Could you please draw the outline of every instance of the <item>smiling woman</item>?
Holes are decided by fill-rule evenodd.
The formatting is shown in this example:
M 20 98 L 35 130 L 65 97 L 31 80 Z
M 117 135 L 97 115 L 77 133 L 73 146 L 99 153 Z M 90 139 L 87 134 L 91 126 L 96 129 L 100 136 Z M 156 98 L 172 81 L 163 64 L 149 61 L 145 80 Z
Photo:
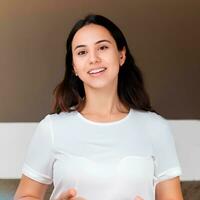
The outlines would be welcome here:
M 54 187 L 50 200 L 62 200 L 66 199 L 77 200 L 132 200 L 136 199 L 151 200 L 182 200 L 179 178 L 181 171 L 171 131 L 166 119 L 161 116 L 152 109 L 149 98 L 144 86 L 142 74 L 136 65 L 128 47 L 125 37 L 119 28 L 108 19 L 100 15 L 89 15 L 75 24 L 70 33 L 67 40 L 66 68 L 64 79 L 54 90 L 55 99 L 52 112 L 40 121 L 30 144 L 22 171 L 23 175 L 15 195 L 15 199 L 31 200 L 42 199 L 49 185 L 53 183 Z
M 107 29 L 102 26 L 94 24 L 90 24 L 85 26 L 78 31 L 75 35 L 72 42 L 73 58 L 73 65 L 75 72 L 83 82 L 85 91 L 87 91 L 90 89 L 88 87 L 98 88 L 113 87 L 113 90 L 116 90 L 118 79 L 117 81 L 119 71 L 119 67 L 122 66 L 125 60 L 125 49 L 118 51 L 116 43 L 114 39 Z M 84 45 L 80 43 L 84 41 Z

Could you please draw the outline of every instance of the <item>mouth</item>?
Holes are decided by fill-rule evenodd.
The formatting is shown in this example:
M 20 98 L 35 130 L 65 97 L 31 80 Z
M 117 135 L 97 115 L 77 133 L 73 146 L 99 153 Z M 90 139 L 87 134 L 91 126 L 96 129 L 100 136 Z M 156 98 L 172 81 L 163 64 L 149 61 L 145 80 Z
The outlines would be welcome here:
M 88 74 L 92 76 L 98 76 L 102 74 L 103 74 L 104 70 L 105 72 L 107 68 L 105 67 L 97 67 L 99 68 L 94 68 L 88 71 Z

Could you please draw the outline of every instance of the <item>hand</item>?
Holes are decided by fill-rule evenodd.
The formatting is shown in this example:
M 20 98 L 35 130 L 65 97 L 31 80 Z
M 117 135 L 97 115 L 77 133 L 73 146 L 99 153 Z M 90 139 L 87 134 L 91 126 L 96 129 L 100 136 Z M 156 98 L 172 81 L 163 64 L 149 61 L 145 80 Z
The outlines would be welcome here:
M 61 194 L 57 200 L 72 200 L 76 195 L 76 190 L 74 189 L 70 189 L 66 191 Z
M 75 189 L 70 189 L 67 191 L 62 193 L 58 199 L 56 200 L 87 200 L 81 197 L 74 197 L 78 194 L 77 193 Z M 142 197 L 137 196 L 133 199 L 136 200 L 145 200 L 141 198 Z
M 136 200 L 144 200 L 144 199 L 138 196 L 137 196 L 133 199 Z
M 57 200 L 87 200 L 81 197 L 76 197 L 77 193 L 75 189 L 72 188 L 62 193 Z

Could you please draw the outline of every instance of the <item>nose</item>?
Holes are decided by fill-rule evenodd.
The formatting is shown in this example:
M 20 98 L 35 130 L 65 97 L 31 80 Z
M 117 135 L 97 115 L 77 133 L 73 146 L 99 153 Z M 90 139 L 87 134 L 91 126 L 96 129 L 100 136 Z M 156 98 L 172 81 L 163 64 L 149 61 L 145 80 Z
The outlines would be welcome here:
M 92 64 L 99 62 L 101 60 L 100 57 L 99 57 L 97 52 L 95 51 L 91 51 L 90 54 L 89 59 L 89 63 Z

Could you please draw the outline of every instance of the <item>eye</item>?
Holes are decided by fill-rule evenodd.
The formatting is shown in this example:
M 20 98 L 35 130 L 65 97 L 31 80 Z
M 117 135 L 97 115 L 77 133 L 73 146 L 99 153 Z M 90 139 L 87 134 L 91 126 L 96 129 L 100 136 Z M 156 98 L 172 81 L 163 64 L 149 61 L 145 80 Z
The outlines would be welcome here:
M 84 50 L 80 51 L 77 53 L 79 55 L 83 55 L 87 53 L 85 52 L 87 51 Z
M 104 50 L 108 48 L 108 47 L 104 45 L 99 48 L 100 50 Z

